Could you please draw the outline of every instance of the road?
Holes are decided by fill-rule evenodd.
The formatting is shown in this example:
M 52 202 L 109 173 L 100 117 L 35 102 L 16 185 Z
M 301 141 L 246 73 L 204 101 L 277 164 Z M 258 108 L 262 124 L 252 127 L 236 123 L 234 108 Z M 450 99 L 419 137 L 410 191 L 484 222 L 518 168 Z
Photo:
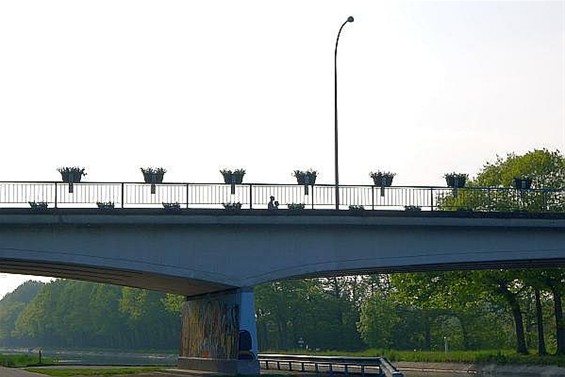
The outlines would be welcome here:
M 34 373 L 28 372 L 24 370 L 15 368 L 8 368 L 0 366 L 0 377 L 45 377 L 45 375 Z

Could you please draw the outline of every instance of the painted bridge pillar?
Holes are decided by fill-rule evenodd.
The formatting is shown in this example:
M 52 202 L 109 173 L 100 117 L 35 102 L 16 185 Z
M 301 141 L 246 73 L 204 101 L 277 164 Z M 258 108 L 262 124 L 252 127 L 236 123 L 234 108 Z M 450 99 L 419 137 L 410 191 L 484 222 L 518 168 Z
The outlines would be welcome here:
M 257 340 L 253 288 L 241 288 L 236 290 L 214 294 L 188 298 L 183 307 L 182 318 L 181 341 L 178 364 L 179 368 L 184 369 L 208 371 L 226 374 L 259 374 L 260 370 L 257 355 Z

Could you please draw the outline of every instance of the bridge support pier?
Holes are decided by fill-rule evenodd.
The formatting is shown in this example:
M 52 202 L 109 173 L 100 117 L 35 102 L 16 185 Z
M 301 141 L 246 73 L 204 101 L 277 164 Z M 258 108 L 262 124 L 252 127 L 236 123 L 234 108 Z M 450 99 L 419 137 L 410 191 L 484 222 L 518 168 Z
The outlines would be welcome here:
M 188 298 L 183 307 L 182 317 L 181 342 L 178 363 L 179 368 L 184 369 L 208 371 L 234 375 L 237 374 L 258 375 L 260 371 L 257 355 L 257 340 L 253 288 L 241 288 L 236 290 L 214 294 Z

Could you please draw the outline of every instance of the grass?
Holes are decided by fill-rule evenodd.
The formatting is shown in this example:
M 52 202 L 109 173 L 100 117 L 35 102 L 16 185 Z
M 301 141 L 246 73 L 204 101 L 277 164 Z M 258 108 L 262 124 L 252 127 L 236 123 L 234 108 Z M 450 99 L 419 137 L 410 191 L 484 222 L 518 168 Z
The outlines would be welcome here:
M 385 350 L 369 349 L 364 351 L 354 352 L 333 351 L 313 352 L 304 352 L 304 350 L 296 351 L 296 353 L 326 356 L 376 357 L 383 356 L 393 363 L 401 361 L 414 362 L 462 363 L 479 364 L 492 364 L 503 365 L 507 364 L 522 365 L 550 365 L 554 366 L 565 367 L 565 356 L 556 356 L 552 355 L 544 356 L 540 356 L 533 352 L 529 355 L 522 355 L 510 350 L 456 351 L 445 352 L 441 351 L 407 351 Z M 267 353 L 294 353 L 292 352 L 264 352 Z
M 31 372 L 43 374 L 50 376 L 61 377 L 84 376 L 103 376 L 122 375 L 144 373 L 158 371 L 166 368 L 160 367 L 118 367 L 116 368 L 50 368 L 27 368 L 24 370 Z
M 39 361 L 39 357 L 35 355 L 23 355 L 19 354 L 13 355 L 0 355 L 0 366 L 9 367 L 23 367 L 35 365 L 40 365 Z M 42 364 L 52 364 L 53 360 L 48 358 L 42 357 Z

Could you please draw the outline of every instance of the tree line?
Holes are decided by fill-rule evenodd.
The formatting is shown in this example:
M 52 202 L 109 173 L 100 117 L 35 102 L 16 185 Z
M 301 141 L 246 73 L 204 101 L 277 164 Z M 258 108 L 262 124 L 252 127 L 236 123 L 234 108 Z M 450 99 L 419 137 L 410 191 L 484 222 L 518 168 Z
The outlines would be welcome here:
M 565 320 L 563 316 L 563 297 L 565 290 L 565 269 L 558 268 L 540 269 L 427 272 L 371 275 L 278 281 L 261 285 L 255 288 L 258 340 L 262 351 L 308 349 L 351 351 L 367 348 L 409 350 L 449 350 L 514 349 L 519 353 L 565 354 Z M 51 283 L 27 282 L 0 300 L 0 345 L 150 349 L 177 349 L 179 340 L 181 297 L 132 288 L 65 280 L 57 280 Z M 468 183 L 472 186 L 510 186 L 515 176 L 530 176 L 534 187 L 565 187 L 565 158 L 557 151 L 535 150 L 521 156 L 510 154 L 485 165 L 476 178 Z M 471 194 L 462 189 L 456 197 L 445 197 L 442 209 L 457 210 L 460 204 L 466 210 L 483 208 L 485 197 L 464 197 Z M 542 204 L 545 211 L 561 212 L 565 210 L 565 198 L 557 196 L 550 202 L 524 197 L 521 210 L 539 211 Z M 500 199 L 494 211 L 510 210 Z

